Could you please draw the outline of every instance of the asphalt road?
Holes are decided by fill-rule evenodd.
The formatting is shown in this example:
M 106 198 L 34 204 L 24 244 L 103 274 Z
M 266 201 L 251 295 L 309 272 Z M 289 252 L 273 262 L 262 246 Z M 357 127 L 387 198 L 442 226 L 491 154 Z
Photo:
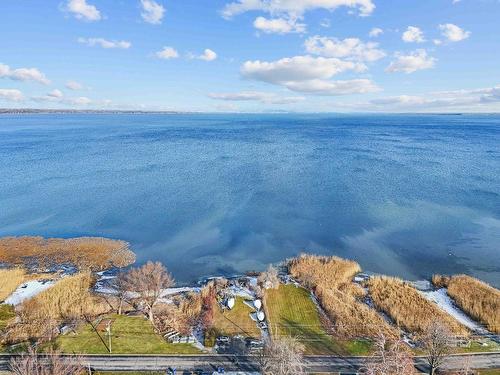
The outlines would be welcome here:
M 94 370 L 125 371 L 140 370 L 138 371 L 164 370 L 171 368 L 176 368 L 178 372 L 201 369 L 210 373 L 219 367 L 223 367 L 227 371 L 241 371 L 254 372 L 258 370 L 256 356 L 206 355 L 86 355 L 81 357 L 83 362 Z M 363 357 L 305 356 L 305 362 L 308 372 L 337 372 L 354 373 L 365 365 L 370 358 Z M 445 367 L 449 369 L 461 369 L 468 358 L 471 368 L 500 368 L 500 353 L 481 353 L 483 354 L 459 355 L 453 355 L 448 358 Z M 427 366 L 424 358 L 419 357 L 415 359 L 416 368 L 422 372 L 426 372 Z M 0 355 L 0 369 L 7 369 L 12 355 Z

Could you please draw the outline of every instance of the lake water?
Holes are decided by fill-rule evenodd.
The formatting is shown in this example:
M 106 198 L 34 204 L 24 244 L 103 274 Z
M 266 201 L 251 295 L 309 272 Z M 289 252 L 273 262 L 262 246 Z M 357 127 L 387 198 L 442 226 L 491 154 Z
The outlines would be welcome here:
M 180 282 L 188 282 L 205 275 L 233 274 L 248 270 L 261 270 L 269 263 L 307 251 L 353 258 L 360 262 L 364 269 L 413 279 L 430 276 L 434 273 L 469 273 L 500 287 L 500 115 L 384 115 L 349 116 L 345 115 L 43 115 L 0 115 L 0 235 L 101 236 L 128 240 L 141 263 L 150 259 L 164 262 Z

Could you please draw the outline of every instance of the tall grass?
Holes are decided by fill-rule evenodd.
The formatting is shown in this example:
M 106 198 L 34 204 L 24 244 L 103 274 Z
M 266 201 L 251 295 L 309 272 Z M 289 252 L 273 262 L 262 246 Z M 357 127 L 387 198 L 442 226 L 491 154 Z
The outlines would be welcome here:
M 472 317 L 482 323 L 492 332 L 500 334 L 500 290 L 496 289 L 489 285 L 475 278 L 465 275 L 456 275 L 448 279 L 448 293 L 454 300 L 460 308 L 466 312 Z
M 302 282 L 305 286 L 312 288 L 322 284 L 326 284 L 333 287 L 350 282 L 353 276 L 361 271 L 361 268 L 357 262 L 340 258 L 335 256 L 330 257 L 324 256 L 319 256 L 303 254 L 298 257 L 291 260 L 289 266 L 291 274 Z
M 69 239 L 53 238 L 46 239 L 42 237 L 22 236 L 24 237 L 6 237 L 0 238 L 0 263 L 5 263 L 11 265 L 21 265 L 30 267 L 41 268 L 50 267 L 57 264 L 70 264 L 82 269 L 100 270 L 112 267 L 123 267 L 135 262 L 135 254 L 130 250 L 127 242 L 97 237 L 85 237 Z
M 89 319 L 109 311 L 109 306 L 101 299 L 90 292 L 90 288 L 93 282 L 93 279 L 90 273 L 86 272 L 63 278 L 53 286 L 21 304 L 18 309 L 18 321 L 9 332 L 8 337 L 8 342 L 15 342 L 27 340 L 52 339 L 57 332 L 57 327 L 63 323 L 68 322 L 76 322 L 83 318 Z
M 26 274 L 24 270 L 20 268 L 16 268 L 12 269 L 0 269 L 0 301 L 5 300 L 8 296 L 14 292 L 21 283 L 23 283 L 26 277 Z
M 302 255 L 290 261 L 289 268 L 291 275 L 312 290 L 333 324 L 333 329 L 336 334 L 346 337 L 375 337 L 381 332 L 392 337 L 398 332 L 388 324 L 380 314 L 361 301 L 365 293 L 363 289 L 352 283 L 352 277 L 361 270 L 359 264 L 353 261 L 340 258 L 309 255 Z
M 369 280 L 368 285 L 370 294 L 377 308 L 383 311 L 391 317 L 398 325 L 407 331 L 421 334 L 425 332 L 432 323 L 438 321 L 450 329 L 450 331 L 457 335 L 468 335 L 468 330 L 452 317 L 438 308 L 434 303 L 429 301 L 423 296 L 413 287 L 399 279 L 390 277 L 374 277 Z

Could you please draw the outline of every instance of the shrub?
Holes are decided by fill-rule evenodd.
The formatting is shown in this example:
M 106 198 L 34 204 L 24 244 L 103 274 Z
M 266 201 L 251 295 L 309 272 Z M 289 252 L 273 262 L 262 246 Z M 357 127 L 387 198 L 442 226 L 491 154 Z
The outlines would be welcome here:
M 399 279 L 390 277 L 374 277 L 369 280 L 368 285 L 371 297 L 376 306 L 387 314 L 400 326 L 404 329 L 411 332 L 420 333 L 424 333 L 433 322 L 439 322 L 457 335 L 468 335 L 468 330 L 457 321 L 419 293 L 416 289 Z
M 271 265 L 270 264 L 267 271 L 262 272 L 258 277 L 258 285 L 262 288 L 266 289 L 270 288 L 275 289 L 279 287 L 280 281 L 276 268 Z

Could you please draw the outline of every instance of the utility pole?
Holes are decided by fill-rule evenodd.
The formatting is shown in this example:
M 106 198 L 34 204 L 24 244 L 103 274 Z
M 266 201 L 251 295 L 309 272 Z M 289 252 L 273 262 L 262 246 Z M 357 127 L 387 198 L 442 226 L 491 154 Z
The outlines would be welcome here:
M 106 327 L 106 331 L 108 336 L 108 343 L 109 347 L 108 347 L 110 355 L 112 352 L 112 346 L 111 329 L 111 320 L 109 320 Z

